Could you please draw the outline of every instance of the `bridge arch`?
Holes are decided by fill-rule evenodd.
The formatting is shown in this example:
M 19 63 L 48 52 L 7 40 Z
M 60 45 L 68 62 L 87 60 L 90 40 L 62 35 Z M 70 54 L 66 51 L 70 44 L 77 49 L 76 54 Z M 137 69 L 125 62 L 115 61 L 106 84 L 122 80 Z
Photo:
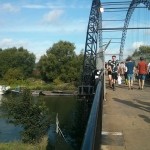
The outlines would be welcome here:
M 87 30 L 86 39 L 84 55 L 83 69 L 82 80 L 82 85 L 90 85 L 91 83 L 91 79 L 92 71 L 96 69 L 96 58 L 98 46 L 102 45 L 102 31 L 99 31 L 99 28 L 102 28 L 102 16 L 100 10 L 101 3 L 100 0 L 93 0 L 92 3 L 89 19 Z
M 123 60 L 123 53 L 125 42 L 127 30 L 130 20 L 135 8 L 140 4 L 142 3 L 143 4 L 148 8 L 149 11 L 150 7 L 150 0 L 132 0 L 132 1 L 128 9 L 126 16 L 124 25 L 122 33 L 121 43 L 120 48 L 119 60 Z

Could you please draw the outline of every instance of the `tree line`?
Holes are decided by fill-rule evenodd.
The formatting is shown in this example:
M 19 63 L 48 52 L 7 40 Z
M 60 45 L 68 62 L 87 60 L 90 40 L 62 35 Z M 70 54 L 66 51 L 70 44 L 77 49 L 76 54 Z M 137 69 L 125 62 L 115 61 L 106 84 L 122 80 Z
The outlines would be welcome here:
M 148 62 L 150 62 L 150 46 L 142 45 L 137 49 L 135 49 L 131 57 L 134 58 L 132 59 L 136 61 L 134 62 L 138 62 L 141 56 L 145 58 L 144 59 Z
M 65 82 L 63 83 L 70 82 L 78 82 L 80 79 L 81 74 L 82 70 L 83 56 L 83 51 L 80 52 L 80 54 L 76 54 L 75 51 L 75 46 L 74 44 L 67 41 L 59 41 L 58 43 L 54 43 L 53 46 L 48 49 L 44 55 L 40 58 L 39 62 L 35 62 L 36 59 L 35 54 L 31 53 L 26 49 L 22 47 L 18 48 L 14 47 L 5 49 L 0 49 L 0 80 L 9 81 L 9 83 L 13 82 L 16 80 L 24 80 L 31 77 L 37 77 L 45 81 L 46 82 Z
M 31 77 L 35 77 L 41 79 L 46 82 L 48 82 L 79 83 L 81 76 L 83 67 L 83 63 L 84 55 L 83 50 L 81 50 L 80 54 L 76 54 L 75 51 L 75 46 L 73 43 L 66 41 L 60 41 L 58 42 L 53 44 L 46 52 L 46 54 L 42 55 L 38 62 L 36 64 L 35 60 L 36 60 L 35 54 L 31 53 L 26 49 L 22 47 L 18 48 L 14 47 L 5 49 L 0 49 L 0 80 L 2 80 L 6 81 L 6 83 L 10 84 L 13 82 L 20 80 L 24 80 Z M 140 46 L 139 49 L 134 50 L 132 56 L 134 60 L 138 60 L 140 56 L 141 56 L 145 57 L 147 61 L 150 61 L 150 46 Z

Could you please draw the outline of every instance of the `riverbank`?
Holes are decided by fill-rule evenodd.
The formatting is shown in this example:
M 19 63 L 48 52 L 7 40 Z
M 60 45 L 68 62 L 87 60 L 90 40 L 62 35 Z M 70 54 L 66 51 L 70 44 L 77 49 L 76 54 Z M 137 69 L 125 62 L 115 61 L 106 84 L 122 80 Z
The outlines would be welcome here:
M 11 93 L 9 92 L 16 94 L 23 93 L 21 92 L 25 89 L 30 89 L 32 94 L 32 95 L 36 96 L 40 95 L 51 96 L 69 96 L 76 95 L 77 93 L 77 87 L 72 83 L 58 83 L 60 84 L 52 83 L 47 83 L 43 82 L 40 80 L 41 81 L 35 80 L 37 81 L 32 81 L 27 84 L 25 83 L 19 83 L 21 84 L 14 83 L 13 85 L 9 85 L 10 86 L 10 88 L 8 92 L 6 93 Z M 6 84 L 2 84 L 4 85 L 8 85 L 8 84 L 4 83 Z
M 17 82 L 15 81 L 11 83 L 7 83 L 6 81 L 0 80 L 0 85 L 3 85 L 10 86 L 11 90 L 18 90 L 18 88 L 27 88 L 31 90 L 35 90 L 50 91 L 59 90 L 64 91 L 68 90 L 69 91 L 73 91 L 77 89 L 77 86 L 74 86 L 77 84 L 73 83 L 54 83 L 56 82 L 47 83 L 42 80 L 38 79 L 33 79 L 35 78 L 31 79 L 32 78 L 21 81 L 17 81 Z
M 52 91 L 47 91 L 37 90 L 33 90 L 31 91 L 32 95 L 36 95 L 34 96 L 38 95 L 37 96 L 41 95 L 46 96 L 70 96 L 77 95 L 77 91 L 67 91 L 69 90 L 65 91 L 58 90 Z
M 34 149 L 41 150 L 46 150 L 48 138 L 46 137 L 44 137 L 40 143 L 36 144 L 25 144 L 21 142 L 17 141 L 6 143 L 0 143 L 0 150 L 36 150 Z
M 59 90 L 51 91 L 37 90 L 31 90 L 31 94 L 34 96 L 42 96 L 40 95 L 47 96 L 72 96 L 77 95 L 77 91 L 71 91 L 65 90 L 63 91 Z M 19 90 L 10 90 L 8 93 L 7 91 L 7 95 L 9 93 L 15 94 L 19 94 L 23 93 L 23 90 L 25 89 L 21 89 Z

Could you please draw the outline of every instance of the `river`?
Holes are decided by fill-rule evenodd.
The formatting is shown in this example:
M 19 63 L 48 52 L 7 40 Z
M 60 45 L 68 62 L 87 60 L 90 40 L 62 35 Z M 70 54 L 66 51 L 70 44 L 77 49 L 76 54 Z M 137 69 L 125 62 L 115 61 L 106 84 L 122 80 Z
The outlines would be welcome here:
M 50 128 L 48 133 L 49 141 L 48 145 L 49 145 L 55 149 L 57 148 L 55 147 L 61 146 L 61 150 L 64 146 L 64 149 L 68 150 L 79 149 L 79 147 L 80 143 L 77 143 L 76 136 L 76 135 L 80 136 L 77 134 L 75 134 L 74 128 L 79 129 L 75 127 L 75 120 L 79 120 L 79 118 L 75 118 L 78 107 L 78 102 L 76 96 L 34 96 L 34 97 L 36 100 L 43 99 L 45 102 L 49 110 L 49 114 L 51 117 L 51 121 Z M 9 124 L 7 120 L 3 118 L 0 118 L 0 142 L 8 142 L 18 140 L 20 140 L 20 136 L 19 132 L 22 130 L 19 126 L 15 127 L 13 124 Z M 58 114 L 59 125 L 63 135 L 62 136 L 57 134 L 56 133 L 56 114 Z M 9 98 L 9 95 L 5 95 L 2 97 Z M 15 96 L 20 96 L 18 95 L 17 95 Z

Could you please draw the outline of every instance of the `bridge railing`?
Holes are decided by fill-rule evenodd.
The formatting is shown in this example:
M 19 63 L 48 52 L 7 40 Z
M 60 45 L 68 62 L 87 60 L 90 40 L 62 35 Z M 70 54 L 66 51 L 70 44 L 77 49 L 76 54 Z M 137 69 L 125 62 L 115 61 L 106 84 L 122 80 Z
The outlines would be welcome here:
M 102 126 L 102 108 L 104 96 L 104 73 L 101 73 L 100 79 L 97 85 L 96 91 L 93 102 L 87 125 L 86 130 L 83 141 L 82 145 L 81 150 L 94 150 L 98 148 L 100 143 L 101 134 Z

